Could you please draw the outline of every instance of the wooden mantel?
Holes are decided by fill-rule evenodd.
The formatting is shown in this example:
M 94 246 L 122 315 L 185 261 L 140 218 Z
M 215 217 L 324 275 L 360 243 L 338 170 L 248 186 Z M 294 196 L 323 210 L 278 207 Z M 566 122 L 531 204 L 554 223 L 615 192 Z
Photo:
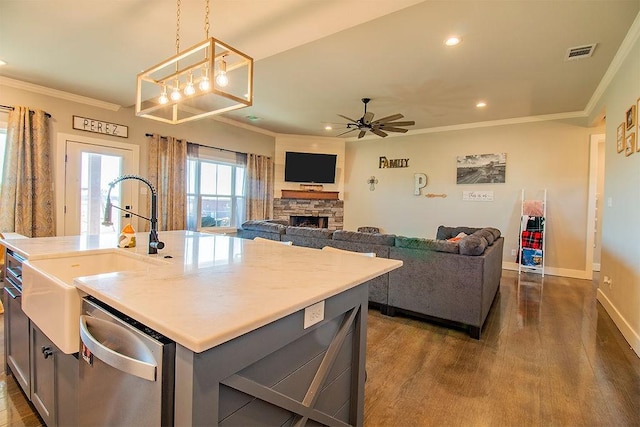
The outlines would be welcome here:
M 282 189 L 282 199 L 304 199 L 327 200 L 338 200 L 339 192 L 335 191 L 316 191 L 294 190 L 288 190 Z

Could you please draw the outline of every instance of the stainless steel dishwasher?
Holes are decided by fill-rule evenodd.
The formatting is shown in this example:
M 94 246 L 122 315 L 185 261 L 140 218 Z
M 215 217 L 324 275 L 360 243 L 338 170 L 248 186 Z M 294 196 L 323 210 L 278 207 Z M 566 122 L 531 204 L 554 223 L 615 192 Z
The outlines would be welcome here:
M 158 333 L 90 296 L 84 298 L 80 325 L 81 351 L 79 359 L 80 368 L 79 401 L 79 425 L 85 426 L 100 425 L 117 425 L 156 426 L 173 425 L 175 343 Z

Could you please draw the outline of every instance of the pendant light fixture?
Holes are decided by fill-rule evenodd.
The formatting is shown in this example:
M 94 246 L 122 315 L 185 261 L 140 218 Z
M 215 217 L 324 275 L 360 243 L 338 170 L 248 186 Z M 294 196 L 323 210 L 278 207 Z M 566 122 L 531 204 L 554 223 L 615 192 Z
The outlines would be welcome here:
M 183 51 L 180 51 L 180 14 L 181 0 L 177 0 L 176 15 L 176 54 L 139 74 L 137 78 L 136 105 L 136 115 L 172 124 L 177 124 L 251 106 L 253 99 L 253 59 L 245 54 L 221 41 L 209 36 L 209 0 L 205 0 L 205 40 Z

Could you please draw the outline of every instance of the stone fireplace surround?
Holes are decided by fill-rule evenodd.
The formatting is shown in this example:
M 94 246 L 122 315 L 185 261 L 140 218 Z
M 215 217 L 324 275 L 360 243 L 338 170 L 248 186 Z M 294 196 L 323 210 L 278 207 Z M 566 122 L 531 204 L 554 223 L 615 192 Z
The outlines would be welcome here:
M 327 229 L 332 230 L 342 230 L 344 225 L 344 204 L 342 200 L 328 200 L 287 198 L 274 198 L 273 219 L 286 221 L 289 223 L 291 216 L 328 217 L 328 222 Z

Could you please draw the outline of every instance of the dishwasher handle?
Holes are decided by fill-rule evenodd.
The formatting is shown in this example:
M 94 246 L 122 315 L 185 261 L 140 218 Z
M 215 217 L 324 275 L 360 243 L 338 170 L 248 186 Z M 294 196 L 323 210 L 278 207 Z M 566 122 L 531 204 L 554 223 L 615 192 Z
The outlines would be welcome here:
M 123 327 L 113 323 L 87 315 L 80 315 L 80 338 L 88 350 L 97 358 L 116 369 L 149 381 L 156 381 L 157 375 L 157 364 L 152 353 L 142 340 L 132 332 Z M 115 350 L 104 344 L 110 344 Z

